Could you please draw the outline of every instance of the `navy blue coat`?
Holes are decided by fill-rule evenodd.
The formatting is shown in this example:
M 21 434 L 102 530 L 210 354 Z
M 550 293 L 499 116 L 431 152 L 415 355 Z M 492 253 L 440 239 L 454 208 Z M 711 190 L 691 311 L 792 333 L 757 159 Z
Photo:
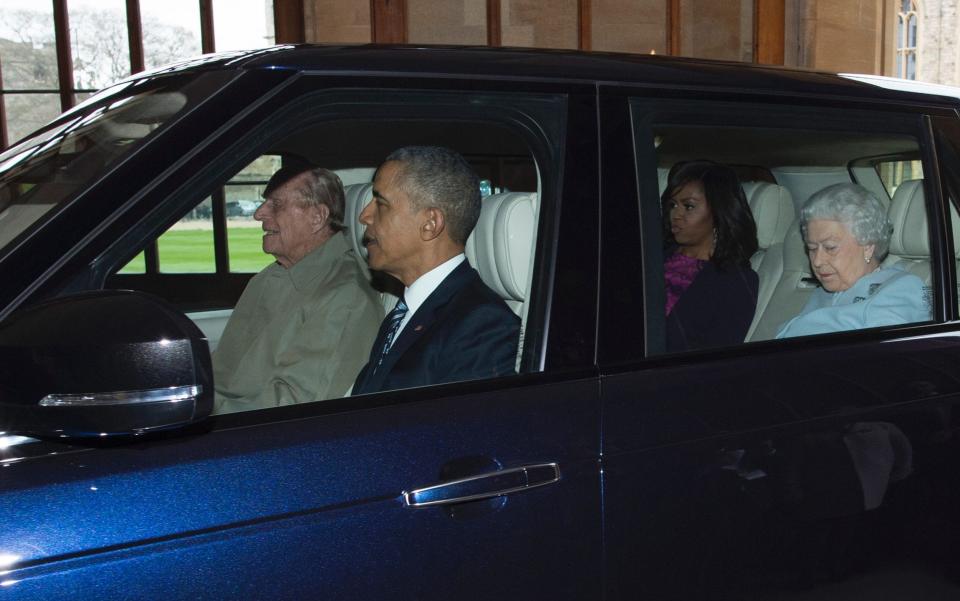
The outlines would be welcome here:
M 739 344 L 743 342 L 754 316 L 757 301 L 759 282 L 758 275 L 749 267 L 729 267 L 720 272 L 712 262 L 707 262 L 690 285 L 680 297 L 666 320 L 666 351 L 673 352 Z
M 496 293 L 491 290 L 465 260 L 448 275 L 418 309 L 403 329 L 378 368 L 372 369 L 385 337 L 385 320 L 371 351 L 370 358 L 356 379 L 352 395 L 458 381 L 489 378 L 514 374 L 520 327 L 520 320 Z

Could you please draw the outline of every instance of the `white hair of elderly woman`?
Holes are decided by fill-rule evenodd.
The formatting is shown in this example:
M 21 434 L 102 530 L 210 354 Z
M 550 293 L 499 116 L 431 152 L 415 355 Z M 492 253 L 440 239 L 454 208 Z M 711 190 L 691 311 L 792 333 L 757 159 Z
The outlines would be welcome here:
M 848 183 L 841 183 L 829 186 L 813 194 L 805 203 L 800 214 L 801 230 L 806 241 L 808 222 L 816 220 L 830 220 L 840 222 L 846 226 L 860 245 L 874 245 L 876 258 L 881 261 L 886 257 L 893 228 L 884 206 L 873 193 L 858 184 Z

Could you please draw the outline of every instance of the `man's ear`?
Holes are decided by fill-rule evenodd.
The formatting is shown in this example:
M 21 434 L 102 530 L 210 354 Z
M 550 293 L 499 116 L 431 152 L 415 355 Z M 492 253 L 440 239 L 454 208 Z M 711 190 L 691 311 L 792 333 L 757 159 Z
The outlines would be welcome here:
M 423 241 L 430 241 L 436 239 L 445 230 L 445 215 L 437 208 L 434 207 L 423 210 L 424 217 L 420 227 L 420 236 Z
M 326 228 L 329 222 L 330 208 L 323 204 L 313 204 L 308 213 L 311 227 L 311 231 L 315 234 L 320 232 Z

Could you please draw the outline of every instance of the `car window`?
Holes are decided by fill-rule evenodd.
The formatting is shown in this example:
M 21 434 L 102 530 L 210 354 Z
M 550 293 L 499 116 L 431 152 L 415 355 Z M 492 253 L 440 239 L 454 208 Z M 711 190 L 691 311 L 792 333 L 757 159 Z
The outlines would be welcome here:
M 263 201 L 263 193 L 266 185 L 272 175 L 281 168 L 282 158 L 278 155 L 264 155 L 256 159 L 242 169 L 224 185 L 225 211 L 227 222 L 227 241 L 230 272 L 255 273 L 271 262 L 272 258 L 263 252 L 261 247 L 262 225 L 254 219 L 254 213 Z
M 140 290 L 164 297 L 186 313 L 208 337 L 220 385 L 230 379 L 217 371 L 218 359 L 244 365 L 237 401 L 219 412 L 226 413 L 344 396 L 371 355 L 372 344 L 384 316 L 394 309 L 404 285 L 367 266 L 358 215 L 372 199 L 372 181 L 377 167 L 390 152 L 406 145 L 447 147 L 461 154 L 476 175 L 482 204 L 478 223 L 466 244 L 466 260 L 503 309 L 504 320 L 517 323 L 505 370 L 466 369 L 456 378 L 443 376 L 430 384 L 503 375 L 539 369 L 543 292 L 533 288 L 542 210 L 555 189 L 562 103 L 538 98 L 508 100 L 509 114 L 502 108 L 489 109 L 490 100 L 462 95 L 444 95 L 438 107 L 408 94 L 397 94 L 395 99 L 378 95 L 367 100 L 376 107 L 345 118 L 316 118 L 322 97 L 269 123 L 273 135 L 251 134 L 255 143 L 236 140 L 223 161 L 197 172 L 192 185 L 170 200 L 166 218 L 152 216 L 161 232 L 151 237 L 139 232 L 139 248 L 129 249 L 136 236 L 116 241 L 102 256 L 98 265 L 114 264 L 103 286 Z M 270 178 L 279 168 L 294 166 L 320 167 L 336 173 L 343 185 L 346 209 L 342 238 L 364 278 L 358 298 L 375 299 L 376 314 L 363 329 L 338 334 L 343 341 L 321 361 L 303 349 L 342 321 L 338 313 L 314 323 L 314 316 L 328 309 L 319 305 L 306 308 L 291 305 L 296 326 L 277 334 L 268 344 L 254 333 L 247 338 L 235 334 L 242 328 L 259 331 L 260 308 L 250 311 L 249 287 L 257 298 L 274 298 L 281 304 L 287 267 L 263 250 L 277 241 L 270 230 L 280 227 L 253 219 Z M 302 354 L 308 366 L 277 377 L 266 364 L 270 361 L 287 366 L 298 364 Z M 308 381 L 329 366 L 335 366 L 337 386 Z M 258 382 L 271 382 L 269 391 L 255 393 L 271 397 L 245 405 Z M 543 121 L 533 130 L 516 122 L 535 118 Z M 400 115 L 384 116 L 383 104 L 399 107 Z M 551 139 L 531 138 L 530 131 L 549 131 Z M 264 358 L 251 364 L 242 356 L 259 354 Z M 310 114 L 305 125 L 291 120 Z M 368 306 L 367 300 L 356 300 L 357 306 Z M 174 225 L 161 228 L 163 220 Z
M 814 119 L 783 115 L 755 125 L 733 125 L 701 115 L 651 111 L 650 107 L 635 103 L 634 111 L 643 113 L 637 144 L 653 146 L 653 152 L 638 150 L 640 177 L 656 178 L 663 196 L 640 199 L 649 205 L 643 215 L 660 220 L 659 239 L 645 242 L 646 256 L 655 257 L 645 268 L 645 282 L 658 304 L 648 310 L 648 331 L 655 337 L 649 349 L 656 352 L 677 352 L 734 346 L 746 342 L 817 335 L 930 321 L 933 317 L 933 278 L 919 138 L 906 118 L 901 126 L 851 131 L 849 126 L 825 127 Z M 872 160 L 868 174 L 851 166 L 884 155 L 898 160 Z M 755 173 L 770 173 L 772 180 L 755 178 Z
M 273 260 L 262 251 L 260 241 L 262 233 L 260 225 L 254 218 L 254 213 L 263 200 L 262 195 L 270 176 L 280 168 L 282 161 L 279 155 L 264 155 L 252 161 L 227 181 L 223 187 L 204 199 L 154 241 L 149 244 L 151 250 L 140 253 L 118 271 L 122 274 L 147 273 L 146 254 L 155 254 L 157 265 L 153 271 L 161 273 L 216 273 L 214 203 L 226 218 L 226 253 L 231 273 L 255 273 Z
M 892 160 L 880 160 L 873 163 L 874 167 L 887 192 L 889 197 L 893 198 L 897 189 L 903 181 L 918 180 L 923 180 L 923 174 L 922 161 L 918 160 L 902 159 L 894 159 Z

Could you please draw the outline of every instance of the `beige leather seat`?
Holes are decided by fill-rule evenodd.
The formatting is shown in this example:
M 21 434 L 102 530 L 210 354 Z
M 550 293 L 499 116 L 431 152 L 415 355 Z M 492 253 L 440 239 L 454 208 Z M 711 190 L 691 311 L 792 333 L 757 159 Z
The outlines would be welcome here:
M 751 341 L 772 339 L 783 324 L 798 314 L 805 305 L 811 293 L 817 286 L 816 280 L 811 273 L 805 245 L 800 232 L 799 220 L 795 219 L 788 230 L 782 246 L 783 270 L 764 309 L 755 321 L 752 334 L 747 337 Z
M 789 228 L 795 217 L 795 210 L 791 193 L 785 187 L 766 182 L 744 182 L 743 187 L 757 227 L 758 250 L 751 258 L 751 266 L 759 276 L 759 288 L 755 316 L 746 337 L 749 341 L 760 321 L 761 315 L 766 308 L 783 273 L 783 244 Z
M 527 302 L 532 270 L 533 252 L 536 233 L 536 207 L 537 195 L 533 193 L 509 192 L 491 195 L 483 199 L 479 221 L 467 241 L 465 253 L 468 260 L 488 286 L 502 298 L 505 302 L 522 320 L 517 355 L 517 368 L 520 369 L 528 307 Z
M 932 285 L 932 270 L 930 262 L 928 220 L 923 189 L 923 180 L 906 180 L 899 185 L 891 201 L 888 213 L 893 226 L 888 258 L 884 261 L 883 266 L 895 265 L 921 278 L 928 287 Z M 960 215 L 952 204 L 950 214 L 954 244 L 954 255 L 958 272 L 960 272 Z
M 523 318 L 528 287 L 536 225 L 535 215 L 536 193 L 508 192 L 489 196 L 483 199 L 479 221 L 467 241 L 465 253 L 468 260 L 488 286 L 501 296 L 514 312 Z M 368 276 L 369 272 L 366 262 L 367 252 L 361 241 L 366 227 L 358 223 L 359 215 L 372 198 L 372 183 L 345 185 L 345 222 L 349 241 Z M 383 293 L 385 310 L 390 311 L 396 303 L 396 297 L 388 293 Z
M 501 297 L 516 314 L 523 317 L 523 310 L 527 297 L 536 226 L 535 207 L 536 193 L 508 192 L 491 195 L 483 199 L 479 221 L 467 241 L 465 253 L 469 262 L 479 273 L 484 282 Z
M 887 212 L 893 226 L 893 232 L 891 237 L 888 257 L 883 262 L 884 267 L 895 265 L 921 278 L 929 286 L 931 282 L 930 252 L 927 214 L 923 189 L 923 180 L 904 180 L 896 189 Z
M 359 215 L 372 198 L 372 183 L 359 183 L 344 186 L 345 200 L 345 208 L 344 223 L 347 227 L 347 237 L 357 256 L 360 260 L 366 273 L 367 269 L 366 261 L 367 253 L 365 246 L 361 242 L 366 227 L 359 223 Z
M 366 227 L 359 223 L 359 217 L 364 208 L 372 199 L 373 183 L 359 183 L 344 186 L 345 198 L 345 211 L 344 222 L 347 227 L 347 237 L 356 254 L 357 260 L 368 280 L 373 280 L 367 262 L 367 250 L 362 241 Z M 395 307 L 398 297 L 385 289 L 383 285 L 383 280 L 374 280 L 371 284 L 380 294 L 385 313 L 388 313 Z

